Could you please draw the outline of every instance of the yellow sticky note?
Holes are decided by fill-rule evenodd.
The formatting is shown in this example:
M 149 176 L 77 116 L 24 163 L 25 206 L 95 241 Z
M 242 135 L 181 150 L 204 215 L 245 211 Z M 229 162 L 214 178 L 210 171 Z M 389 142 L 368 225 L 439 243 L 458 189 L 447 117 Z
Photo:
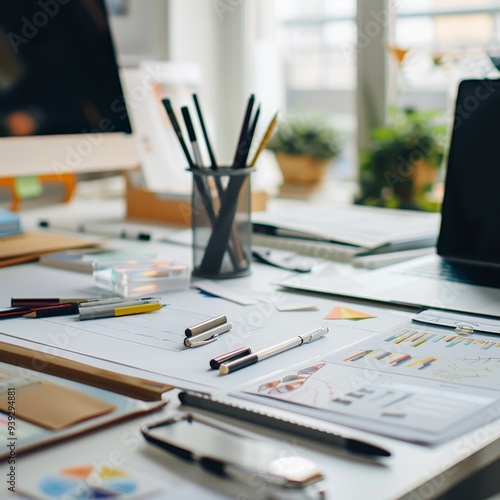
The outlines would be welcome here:
M 334 307 L 325 317 L 324 319 L 335 319 L 358 320 L 372 318 L 376 316 L 364 312 L 349 308 L 343 307 Z
M 15 192 L 18 197 L 22 199 L 33 198 L 41 195 L 43 190 L 42 184 L 37 176 L 25 176 L 21 177 L 17 177 L 15 180 L 14 185 Z

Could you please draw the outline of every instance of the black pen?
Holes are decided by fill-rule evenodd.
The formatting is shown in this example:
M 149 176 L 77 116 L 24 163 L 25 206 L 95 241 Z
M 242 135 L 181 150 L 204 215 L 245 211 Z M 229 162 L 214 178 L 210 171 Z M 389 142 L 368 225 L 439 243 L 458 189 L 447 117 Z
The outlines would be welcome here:
M 172 107 L 171 103 L 169 99 L 163 99 L 162 102 L 165 108 L 172 125 L 177 136 L 182 149 L 188 162 L 190 168 L 196 168 L 183 137 L 180 127 Z
M 240 133 L 240 134 L 233 162 L 233 168 L 238 168 L 242 167 L 242 160 L 244 153 L 245 145 L 247 138 L 248 132 L 248 128 L 250 123 L 251 113 L 255 99 L 255 95 L 252 93 L 248 101 L 246 110 Z
M 307 426 L 303 424 L 265 413 L 269 411 L 269 406 L 262 410 L 245 407 L 238 403 L 225 402 L 213 399 L 206 395 L 184 391 L 177 396 L 183 405 L 204 410 L 261 426 L 298 437 L 315 441 L 327 446 L 338 448 L 347 452 L 363 456 L 368 458 L 391 457 L 391 452 L 379 446 L 360 440 L 343 436 L 326 430 Z
M 251 145 L 255 132 L 258 120 L 260 113 L 260 105 L 259 105 L 254 116 L 252 123 L 247 134 L 246 139 L 244 144 L 241 158 L 240 163 L 241 168 L 245 168 L 249 153 Z
M 192 96 L 195 106 L 200 124 L 205 141 L 208 153 L 210 158 L 211 164 L 211 169 L 216 170 L 218 167 L 211 145 L 209 138 L 208 133 L 206 129 L 203 116 L 197 95 L 193 94 Z
M 210 158 L 212 170 L 217 170 L 218 168 L 217 162 L 214 155 L 205 125 L 203 116 L 199 102 L 196 94 L 192 95 L 195 106 L 203 135 L 205 140 L 207 150 Z M 220 200 L 222 200 L 224 193 L 224 189 L 220 177 L 214 176 L 216 186 L 218 195 Z
M 162 101 L 166 110 L 170 120 L 189 165 L 192 170 L 199 168 L 193 161 L 185 142 L 178 122 L 169 99 L 163 99 Z M 216 216 L 211 197 L 210 197 L 208 189 L 203 179 L 199 176 L 195 174 L 194 181 L 197 187 L 211 225 L 213 225 L 216 219 Z
M 196 135 L 192 121 L 190 116 L 189 109 L 185 106 L 180 108 L 184 119 L 184 120 L 188 134 L 188 136 L 192 146 L 196 166 L 200 168 L 203 166 L 202 161 L 201 153 L 198 144 Z
M 252 352 L 250 347 L 242 347 L 226 353 L 225 353 L 214 358 L 210 360 L 209 364 L 212 369 L 219 369 L 220 365 L 246 356 Z

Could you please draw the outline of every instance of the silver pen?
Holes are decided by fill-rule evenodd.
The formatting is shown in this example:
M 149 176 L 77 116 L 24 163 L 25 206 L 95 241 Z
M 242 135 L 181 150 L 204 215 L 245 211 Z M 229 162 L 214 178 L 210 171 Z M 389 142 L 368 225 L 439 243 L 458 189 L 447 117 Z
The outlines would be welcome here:
M 313 341 L 325 335 L 330 330 L 326 327 L 322 326 L 306 333 L 254 353 L 228 363 L 221 364 L 219 368 L 219 372 L 222 376 L 232 372 L 251 365 L 275 355 L 286 351 L 290 349 Z
M 78 308 L 81 308 L 92 307 L 96 305 L 113 304 L 121 302 L 124 300 L 121 296 L 115 296 L 117 297 L 101 298 L 95 299 L 80 303 Z
M 192 326 L 185 329 L 185 333 L 186 337 L 191 337 L 197 335 L 217 326 L 227 323 L 227 317 L 224 315 L 220 315 L 213 318 L 211 318 L 200 323 Z
M 202 346 L 212 342 L 216 341 L 219 335 L 226 332 L 230 330 L 234 324 L 233 322 L 226 322 L 226 323 L 218 325 L 210 329 L 196 335 L 191 336 L 184 339 L 184 345 L 189 348 Z
M 160 301 L 161 297 L 134 298 L 125 298 L 121 297 L 113 297 L 89 301 L 79 304 L 79 308 L 84 308 L 115 304 L 122 304 L 126 302 L 132 302 L 141 303 L 144 301 L 156 300 Z

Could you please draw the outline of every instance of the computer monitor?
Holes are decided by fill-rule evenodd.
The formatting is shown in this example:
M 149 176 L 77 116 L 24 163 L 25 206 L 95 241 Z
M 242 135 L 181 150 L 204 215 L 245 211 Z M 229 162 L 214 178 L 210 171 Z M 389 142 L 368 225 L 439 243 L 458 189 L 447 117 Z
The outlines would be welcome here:
M 136 143 L 133 137 L 119 75 L 118 67 L 104 0 L 4 0 L 0 6 L 0 177 L 123 169 L 135 166 L 139 163 Z

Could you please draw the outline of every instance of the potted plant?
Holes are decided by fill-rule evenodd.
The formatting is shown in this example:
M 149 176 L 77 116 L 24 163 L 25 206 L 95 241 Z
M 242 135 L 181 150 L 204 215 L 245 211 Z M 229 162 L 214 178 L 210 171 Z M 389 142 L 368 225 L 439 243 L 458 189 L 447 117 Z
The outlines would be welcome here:
M 402 111 L 391 110 L 391 118 L 390 125 L 372 130 L 372 147 L 360 152 L 360 195 L 355 202 L 361 204 L 397 208 L 424 210 L 439 210 L 439 203 L 428 196 L 434 188 L 442 162 L 444 149 L 443 145 L 446 129 L 443 125 L 437 122 L 438 115 L 437 111 L 419 111 L 409 108 Z
M 283 176 L 284 184 L 296 184 L 315 185 L 321 182 L 332 160 L 340 153 L 341 147 L 339 134 L 323 115 L 299 114 L 291 114 L 278 124 L 277 129 L 267 145 L 268 149 L 274 152 L 279 166 Z

